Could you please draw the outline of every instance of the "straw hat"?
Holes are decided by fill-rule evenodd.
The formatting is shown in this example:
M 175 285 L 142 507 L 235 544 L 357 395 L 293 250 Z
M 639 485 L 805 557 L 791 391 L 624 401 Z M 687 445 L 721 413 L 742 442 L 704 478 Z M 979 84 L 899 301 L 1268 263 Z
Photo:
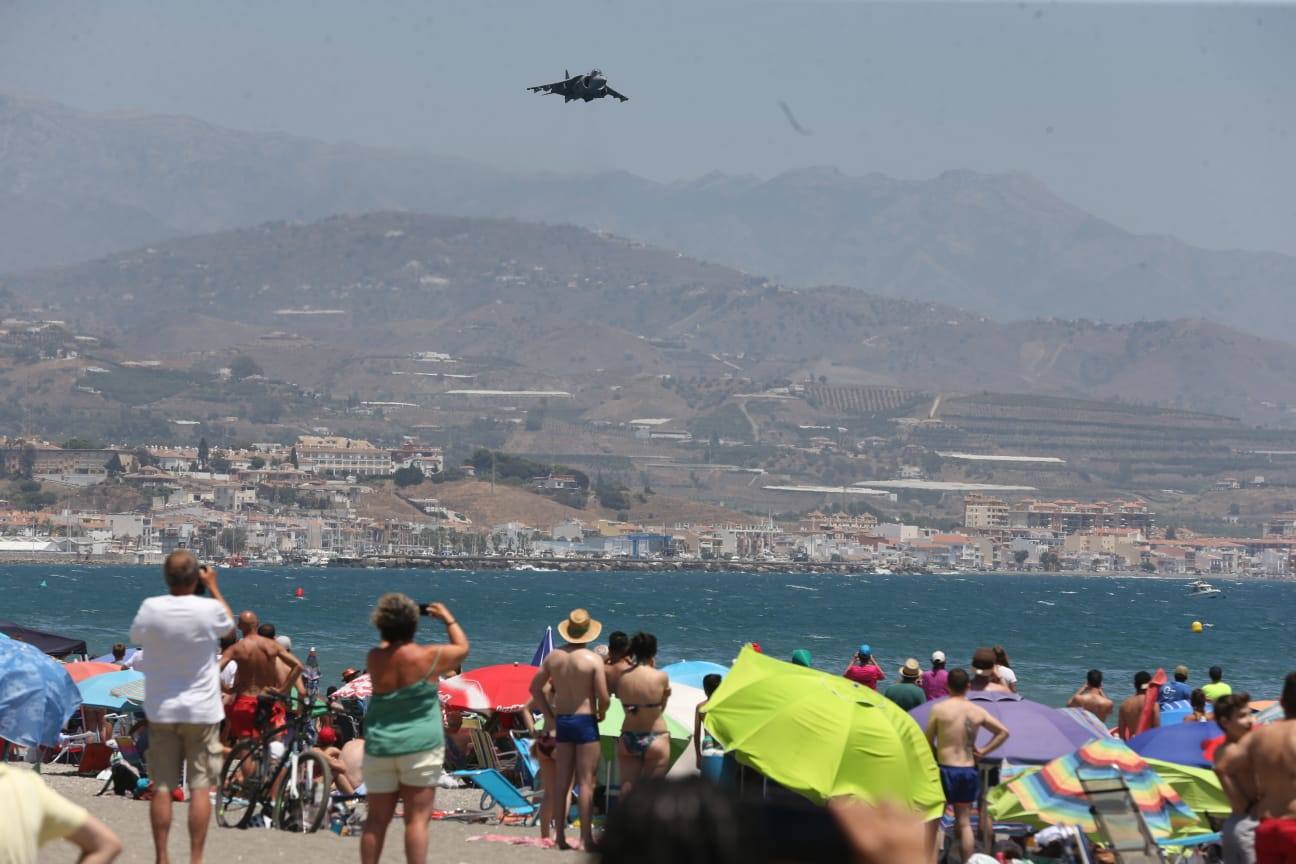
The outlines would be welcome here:
M 902 678 L 909 679 L 916 679 L 921 677 L 921 669 L 917 658 L 908 658 L 898 672 Z
M 571 611 L 567 619 L 559 623 L 557 627 L 558 632 L 562 639 L 568 643 L 575 644 L 584 644 L 594 641 L 600 635 L 602 624 L 590 616 L 587 610 L 580 608 Z

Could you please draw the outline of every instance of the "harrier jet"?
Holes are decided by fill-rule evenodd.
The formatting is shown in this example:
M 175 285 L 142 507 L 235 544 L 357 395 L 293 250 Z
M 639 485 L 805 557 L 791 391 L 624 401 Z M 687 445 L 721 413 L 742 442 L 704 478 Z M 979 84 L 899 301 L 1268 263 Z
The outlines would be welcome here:
M 587 102 L 607 96 L 611 96 L 623 102 L 628 101 L 627 97 L 607 86 L 607 80 L 600 70 L 594 69 L 587 74 L 571 76 L 565 69 L 566 76 L 563 81 L 526 88 L 531 92 L 542 92 L 562 95 L 565 102 L 580 100 Z

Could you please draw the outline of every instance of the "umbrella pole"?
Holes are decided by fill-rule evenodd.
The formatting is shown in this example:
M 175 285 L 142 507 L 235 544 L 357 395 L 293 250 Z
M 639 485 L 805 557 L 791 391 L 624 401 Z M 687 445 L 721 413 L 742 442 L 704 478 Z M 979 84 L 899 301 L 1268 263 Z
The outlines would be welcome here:
M 978 771 L 980 775 L 978 802 L 979 826 L 983 846 L 987 854 L 991 854 L 994 844 L 994 831 L 993 820 L 988 811 L 988 788 L 991 771 L 991 767 L 983 763 L 978 765 Z

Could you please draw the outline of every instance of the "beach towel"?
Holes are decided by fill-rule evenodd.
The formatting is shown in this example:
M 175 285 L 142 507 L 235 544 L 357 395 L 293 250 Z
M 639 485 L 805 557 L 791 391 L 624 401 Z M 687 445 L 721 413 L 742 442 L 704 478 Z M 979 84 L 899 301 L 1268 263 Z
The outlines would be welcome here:
M 476 835 L 465 838 L 470 842 L 478 841 L 504 843 L 517 846 L 524 846 L 547 849 L 555 848 L 554 840 L 525 835 L 511 835 L 489 834 L 487 835 Z

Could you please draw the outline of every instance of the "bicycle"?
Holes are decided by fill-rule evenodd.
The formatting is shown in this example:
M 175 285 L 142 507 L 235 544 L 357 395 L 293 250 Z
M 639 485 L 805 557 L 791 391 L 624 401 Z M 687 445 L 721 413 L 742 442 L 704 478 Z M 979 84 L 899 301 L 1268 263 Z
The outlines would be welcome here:
M 332 785 L 332 771 L 322 755 L 311 750 L 315 734 L 308 707 L 301 715 L 290 714 L 285 725 L 262 732 L 258 737 L 241 739 L 234 745 L 222 766 L 216 812 L 217 823 L 223 827 L 248 828 L 259 815 L 268 827 L 310 833 L 317 831 L 328 815 Z M 288 702 L 288 697 L 278 694 L 262 694 L 259 701 L 257 727 L 267 726 L 274 701 Z

